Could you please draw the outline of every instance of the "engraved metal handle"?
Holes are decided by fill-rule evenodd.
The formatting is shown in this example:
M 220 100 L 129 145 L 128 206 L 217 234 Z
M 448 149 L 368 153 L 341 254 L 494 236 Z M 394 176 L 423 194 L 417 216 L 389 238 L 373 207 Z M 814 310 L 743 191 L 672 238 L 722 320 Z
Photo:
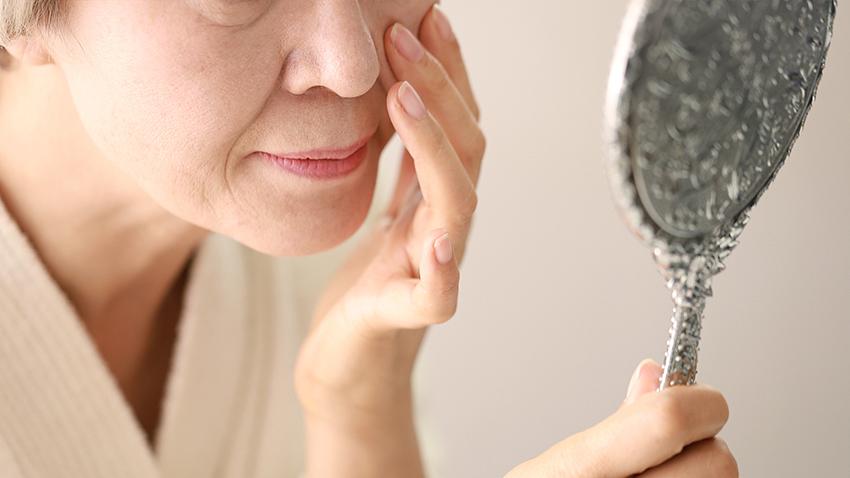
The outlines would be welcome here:
M 712 278 L 725 269 L 724 261 L 739 243 L 740 237 L 749 220 L 748 211 L 744 211 L 732 222 L 722 227 L 716 241 L 705 245 L 692 244 L 688 246 L 658 243 L 653 249 L 654 259 L 661 273 L 667 280 L 667 287 L 670 291 L 674 307 L 663 365 L 663 372 L 659 382 L 658 390 L 677 385 L 693 385 L 696 380 L 699 347 L 700 343 L 703 315 L 707 298 L 713 296 Z
M 666 387 L 680 385 L 691 385 L 695 383 L 697 368 L 700 334 L 705 302 L 705 298 L 699 294 L 694 294 L 692 290 L 675 285 L 672 292 L 674 306 L 671 326 L 663 366 L 663 373 L 657 390 L 662 390 Z

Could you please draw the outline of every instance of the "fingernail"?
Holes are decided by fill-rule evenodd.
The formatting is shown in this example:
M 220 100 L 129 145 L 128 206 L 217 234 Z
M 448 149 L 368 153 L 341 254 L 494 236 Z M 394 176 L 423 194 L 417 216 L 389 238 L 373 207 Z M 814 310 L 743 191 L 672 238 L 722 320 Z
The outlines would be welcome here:
M 646 365 L 649 360 L 645 359 L 637 366 L 630 380 L 627 390 L 626 399 L 628 399 L 633 394 L 634 388 L 637 384 L 642 370 Z
M 451 261 L 453 256 L 453 250 L 451 242 L 449 238 L 449 234 L 446 233 L 435 240 L 434 247 L 438 262 L 445 265 Z
M 435 21 L 437 28 L 443 40 L 448 41 L 453 41 L 456 39 L 450 24 L 448 18 L 442 8 L 435 4 L 433 8 L 434 9 Z
M 393 27 L 391 33 L 391 39 L 395 47 L 407 60 L 415 63 L 422 59 L 425 52 L 424 48 L 415 36 L 407 28 L 397 22 Z
M 404 110 L 411 116 L 416 119 L 423 119 L 427 112 L 425 106 L 420 97 L 413 87 L 409 82 L 405 81 L 400 87 L 398 93 L 399 100 Z

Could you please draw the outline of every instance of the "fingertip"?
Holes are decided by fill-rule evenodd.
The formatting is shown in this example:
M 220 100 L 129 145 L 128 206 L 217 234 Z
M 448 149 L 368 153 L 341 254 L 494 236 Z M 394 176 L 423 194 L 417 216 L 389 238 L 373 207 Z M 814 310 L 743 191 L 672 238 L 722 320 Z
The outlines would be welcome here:
M 647 363 L 652 365 L 651 366 L 656 368 L 661 369 L 661 364 L 655 360 L 651 358 L 644 358 L 641 363 L 643 364 Z
M 440 38 L 447 43 L 451 43 L 456 41 L 456 37 L 454 33 L 450 22 L 447 15 L 443 9 L 439 4 L 433 4 L 432 11 L 429 16 L 431 27 L 435 29 Z
M 647 364 L 648 371 L 651 371 L 653 375 L 655 375 L 659 380 L 663 372 L 663 366 L 655 360 L 651 359 L 646 359 L 645 361 Z
M 399 89 L 404 82 L 405 81 L 396 81 L 387 91 L 387 95 L 386 99 L 388 108 L 392 111 L 393 107 L 400 106 L 398 103 L 398 93 Z
M 419 35 L 420 40 L 431 53 L 437 56 L 451 51 L 457 44 L 457 39 L 447 15 L 444 9 L 435 3 L 424 17 L 420 26 Z
M 439 264 L 444 265 L 449 264 L 452 260 L 454 255 L 453 252 L 453 248 L 448 231 L 438 236 L 435 240 L 433 244 L 436 259 Z
M 457 306 L 457 296 L 459 281 L 459 271 L 454 260 L 450 258 L 446 263 L 442 263 L 440 257 L 440 248 L 446 247 L 445 241 L 451 242 L 448 238 L 448 231 L 444 229 L 434 229 L 426 237 L 420 265 L 420 288 L 418 288 L 419 302 L 422 306 L 423 315 L 429 325 L 439 324 L 448 321 L 455 313 Z
M 387 97 L 388 107 L 391 119 L 398 132 L 401 122 L 414 124 L 426 118 L 429 113 L 428 109 L 419 93 L 409 81 L 401 80 L 389 88 Z
M 453 262 L 454 255 L 452 242 L 447 229 L 443 228 L 432 229 L 426 237 L 423 248 L 422 259 L 423 263 L 431 264 L 431 267 L 438 270 Z
M 411 83 L 405 80 L 400 87 L 397 94 L 398 100 L 405 112 L 412 118 L 416 120 L 421 120 L 425 118 L 428 112 L 423 100 Z
M 430 231 L 427 250 L 430 256 L 429 261 L 434 269 L 438 271 L 440 279 L 444 288 L 453 288 L 452 283 L 457 281 L 459 275 L 452 237 L 448 230 L 444 228 L 440 228 Z
M 645 380 L 647 384 L 652 386 L 653 390 L 658 388 L 663 372 L 663 367 L 660 363 L 648 357 L 641 362 L 643 369 L 642 376 L 642 380 Z
M 654 360 L 647 358 L 639 363 L 634 372 L 630 381 L 625 402 L 626 404 L 632 403 L 640 396 L 657 389 L 664 369 Z
M 387 93 L 386 102 L 390 120 L 397 132 L 401 135 L 401 129 L 403 128 L 406 115 L 399 99 L 399 93 L 400 89 L 405 82 L 403 81 L 398 81 L 389 88 Z
M 652 360 L 648 363 L 646 372 L 648 383 L 651 383 L 652 390 L 656 390 L 659 387 L 662 375 L 663 375 L 663 368 L 657 361 Z

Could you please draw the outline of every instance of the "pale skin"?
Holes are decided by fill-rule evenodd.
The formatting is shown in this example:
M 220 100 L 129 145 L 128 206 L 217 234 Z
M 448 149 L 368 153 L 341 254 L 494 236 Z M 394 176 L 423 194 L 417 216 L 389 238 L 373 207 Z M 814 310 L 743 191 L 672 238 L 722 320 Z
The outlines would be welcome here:
M 60 286 L 66 292 L 146 432 L 153 437 L 188 263 L 196 247 L 212 229 L 271 255 L 307 255 L 339 244 L 360 226 L 371 202 L 379 152 L 396 132 L 407 149 L 395 192 L 381 225 L 370 232 L 338 272 L 321 298 L 297 362 L 295 384 L 307 424 L 307 473 L 312 477 L 423 476 L 413 417 L 411 374 L 421 342 L 429 327 L 451 320 L 457 305 L 461 264 L 478 199 L 476 193 L 485 146 L 477 104 L 457 41 L 445 16 L 430 0 L 252 0 L 92 1 L 70 3 L 65 39 L 34 33 L 8 44 L 16 64 L 0 78 L 0 194 Z M 722 394 L 704 385 L 654 393 L 653 372 L 644 372 L 619 410 L 595 427 L 572 436 L 507 473 L 509 477 L 738 476 L 734 458 L 716 435 L 729 417 Z M 291 177 L 269 177 L 268 170 L 245 159 L 249 151 L 263 147 L 292 151 L 343 145 L 374 131 L 363 170 L 330 186 Z

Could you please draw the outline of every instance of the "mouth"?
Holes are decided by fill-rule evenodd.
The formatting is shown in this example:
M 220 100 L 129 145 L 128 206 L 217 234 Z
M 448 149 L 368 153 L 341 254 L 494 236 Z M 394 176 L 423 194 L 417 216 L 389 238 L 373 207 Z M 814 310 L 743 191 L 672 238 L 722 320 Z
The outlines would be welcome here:
M 337 178 L 345 176 L 358 169 L 359 165 L 363 163 L 368 154 L 368 143 L 375 134 L 374 132 L 345 147 L 332 147 L 289 153 L 271 153 L 257 150 L 256 155 L 269 161 L 288 173 L 315 180 Z
M 296 152 L 274 152 L 258 151 L 258 153 L 270 159 L 285 160 L 342 160 L 350 157 L 368 143 L 368 142 L 374 134 L 374 131 L 353 143 L 342 147 L 328 147 Z

